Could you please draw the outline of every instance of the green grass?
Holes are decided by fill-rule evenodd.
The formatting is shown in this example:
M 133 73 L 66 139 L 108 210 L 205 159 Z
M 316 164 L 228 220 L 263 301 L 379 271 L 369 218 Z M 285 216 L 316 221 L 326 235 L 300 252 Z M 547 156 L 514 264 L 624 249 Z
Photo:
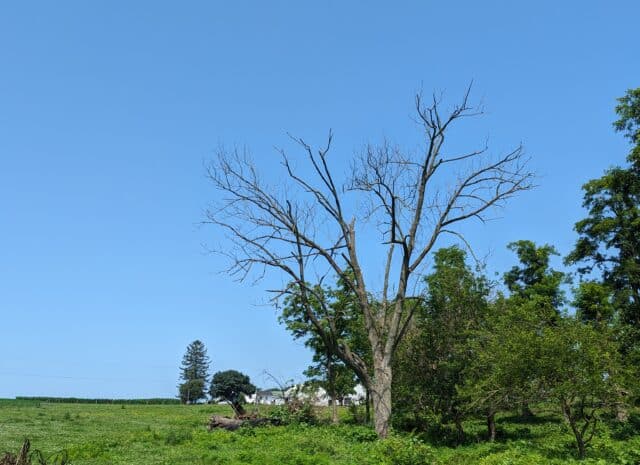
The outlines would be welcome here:
M 35 447 L 49 456 L 66 448 L 74 465 L 230 464 L 291 465 L 406 465 L 446 464 L 521 465 L 577 463 L 572 438 L 561 421 L 551 416 L 538 418 L 535 422 L 525 423 L 516 418 L 505 416 L 497 421 L 502 440 L 492 444 L 481 441 L 483 426 L 481 422 L 466 424 L 470 439 L 467 444 L 455 448 L 434 442 L 422 441 L 418 436 L 398 433 L 385 441 L 376 441 L 371 431 L 365 427 L 349 425 L 266 427 L 240 430 L 236 432 L 219 431 L 207 432 L 205 424 L 210 414 L 231 414 L 226 406 L 134 405 L 54 404 L 23 401 L 0 401 L 0 451 L 16 451 L 27 436 Z M 588 453 L 589 459 L 580 463 L 597 464 L 640 464 L 640 439 L 635 430 L 615 432 L 605 427 L 603 436 L 595 440 Z

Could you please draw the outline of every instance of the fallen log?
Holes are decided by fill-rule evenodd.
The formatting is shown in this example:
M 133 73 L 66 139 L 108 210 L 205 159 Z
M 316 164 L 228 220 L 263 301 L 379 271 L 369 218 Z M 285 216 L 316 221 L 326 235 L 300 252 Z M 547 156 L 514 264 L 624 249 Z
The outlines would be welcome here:
M 212 430 L 218 428 L 225 429 L 231 431 L 237 430 L 239 428 L 244 425 L 245 421 L 243 420 L 214 415 L 209 421 L 208 426 L 208 430 Z
M 268 424 L 277 424 L 277 422 L 267 418 L 254 417 L 248 418 L 232 418 L 216 415 L 215 415 L 210 418 L 208 425 L 208 430 L 210 431 L 217 428 L 225 429 L 229 431 L 234 431 L 245 426 L 260 426 Z

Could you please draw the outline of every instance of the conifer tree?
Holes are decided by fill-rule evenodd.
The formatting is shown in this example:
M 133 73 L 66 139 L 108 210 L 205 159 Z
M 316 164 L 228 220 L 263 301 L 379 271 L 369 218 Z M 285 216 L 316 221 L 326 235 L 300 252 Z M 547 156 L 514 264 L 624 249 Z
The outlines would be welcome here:
M 180 369 L 183 382 L 179 386 L 179 394 L 180 398 L 183 403 L 192 403 L 202 399 L 206 398 L 206 387 L 208 380 L 208 373 L 210 361 L 204 344 L 200 340 L 196 340 L 189 344 L 183 357 Z

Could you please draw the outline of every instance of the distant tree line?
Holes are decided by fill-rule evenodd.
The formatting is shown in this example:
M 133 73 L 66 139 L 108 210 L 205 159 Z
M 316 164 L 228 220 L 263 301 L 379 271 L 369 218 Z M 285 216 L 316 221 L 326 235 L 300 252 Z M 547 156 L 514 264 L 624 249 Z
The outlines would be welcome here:
M 132 405 L 136 404 L 153 405 L 158 405 L 179 404 L 181 400 L 174 398 L 159 398 L 137 399 L 119 399 L 97 398 L 56 397 L 30 396 L 20 396 L 15 398 L 16 400 L 42 402 L 55 403 L 67 403 L 90 404 L 128 404 Z

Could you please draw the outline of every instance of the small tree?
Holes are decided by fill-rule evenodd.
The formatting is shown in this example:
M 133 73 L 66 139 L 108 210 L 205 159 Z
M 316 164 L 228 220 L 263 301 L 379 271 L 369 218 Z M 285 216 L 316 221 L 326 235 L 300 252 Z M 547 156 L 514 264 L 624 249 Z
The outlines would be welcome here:
M 454 423 L 458 434 L 458 441 L 462 440 L 464 433 L 462 422 L 465 411 L 457 388 L 464 383 L 464 370 L 474 355 L 468 348 L 469 338 L 486 317 L 488 303 L 487 298 L 490 289 L 488 281 L 483 275 L 475 273 L 466 263 L 466 252 L 454 246 L 437 250 L 434 255 L 435 262 L 434 271 L 425 277 L 426 289 L 425 304 L 417 310 L 414 324 L 400 348 L 396 361 L 396 381 L 394 385 L 394 401 L 402 412 L 419 421 L 424 413 L 429 412 L 439 417 L 441 423 Z
M 313 358 L 314 364 L 310 366 L 305 370 L 304 375 L 308 377 L 311 385 L 323 388 L 326 392 L 329 398 L 329 402 L 332 408 L 332 423 L 339 423 L 338 408 L 338 402 L 346 396 L 353 393 L 356 382 L 355 376 L 352 370 L 332 354 L 328 353 L 316 352 Z
M 565 302 L 565 297 L 561 286 L 567 279 L 564 273 L 553 269 L 550 265 L 550 260 L 553 255 L 559 255 L 555 247 L 547 244 L 540 246 L 529 240 L 521 240 L 510 243 L 507 247 L 518 255 L 519 263 L 511 268 L 511 270 L 504 274 L 504 281 L 511 293 L 511 299 L 514 306 L 529 302 L 545 308 L 551 308 L 556 311 L 548 313 L 547 323 L 551 324 L 560 315 L 560 311 Z M 522 412 L 524 416 L 534 416 L 526 399 L 522 406 Z M 539 316 L 546 312 L 537 312 Z
M 556 318 L 556 310 L 548 303 L 533 300 L 520 302 L 499 296 L 489 307 L 489 314 L 482 323 L 475 328 L 473 336 L 469 339 L 467 350 L 471 354 L 463 372 L 464 383 L 460 386 L 459 395 L 465 399 L 465 409 L 486 416 L 489 440 L 494 441 L 496 436 L 495 414 L 501 410 L 512 409 L 518 406 L 527 405 L 529 401 L 542 399 L 536 383 L 539 378 L 538 368 L 534 362 L 540 358 L 541 337 L 549 319 Z
M 243 407 L 245 400 L 245 395 L 250 395 L 256 392 L 256 388 L 251 382 L 249 376 L 235 370 L 219 371 L 213 375 L 209 393 L 213 400 L 220 398 L 228 402 L 234 410 L 236 417 L 244 415 L 245 411 Z
M 179 397 L 182 403 L 188 404 L 196 402 L 201 399 L 205 397 L 203 394 L 206 388 L 204 380 L 200 379 L 196 379 L 192 380 L 188 380 L 184 382 L 179 385 Z
M 179 394 L 180 398 L 183 403 L 193 403 L 206 398 L 206 386 L 208 379 L 208 373 L 210 362 L 205 346 L 201 341 L 196 340 L 188 345 L 182 360 L 181 369 L 181 378 L 184 382 L 179 385 Z
M 585 458 L 586 446 L 596 434 L 600 411 L 617 406 L 621 403 L 619 384 L 621 371 L 618 348 L 612 341 L 612 337 L 603 329 L 599 330 L 572 317 L 564 317 L 555 328 L 546 328 L 540 356 L 535 362 L 539 370 L 540 389 L 548 399 L 557 403 L 559 409 L 575 437 L 579 458 Z
M 621 367 L 617 347 L 607 329 L 583 323 L 575 317 L 557 315 L 550 325 L 547 320 L 556 312 L 548 300 L 544 306 L 534 300 L 520 303 L 511 299 L 498 299 L 497 311 L 485 328 L 481 329 L 470 347 L 475 356 L 466 370 L 466 383 L 461 391 L 467 398 L 470 407 L 493 414 L 502 409 L 508 409 L 527 400 L 545 401 L 555 404 L 574 435 L 580 459 L 585 456 L 587 445 L 597 432 L 598 415 L 605 409 L 619 406 L 621 401 Z M 495 422 L 489 416 L 488 425 L 491 440 L 495 437 Z
M 331 344 L 326 342 L 308 317 L 302 303 L 300 292 L 293 291 L 286 299 L 279 321 L 284 324 L 296 339 L 303 339 L 306 346 L 313 351 L 313 363 L 304 373 L 311 380 L 313 385 L 321 387 L 327 392 L 332 408 L 332 421 L 337 424 L 338 419 L 337 400 L 351 393 L 356 384 L 356 373 L 333 352 Z M 364 359 L 367 358 L 364 329 L 361 319 L 358 317 L 356 297 L 345 284 L 343 280 L 338 279 L 337 288 L 332 288 L 316 286 L 310 304 L 314 306 L 317 313 L 321 313 L 323 305 L 335 314 L 333 321 L 324 320 L 324 324 L 333 326 L 332 333 L 344 341 L 348 341 L 353 350 Z M 316 298 L 323 299 L 323 303 L 312 301 Z M 328 327 L 326 333 L 330 333 Z

